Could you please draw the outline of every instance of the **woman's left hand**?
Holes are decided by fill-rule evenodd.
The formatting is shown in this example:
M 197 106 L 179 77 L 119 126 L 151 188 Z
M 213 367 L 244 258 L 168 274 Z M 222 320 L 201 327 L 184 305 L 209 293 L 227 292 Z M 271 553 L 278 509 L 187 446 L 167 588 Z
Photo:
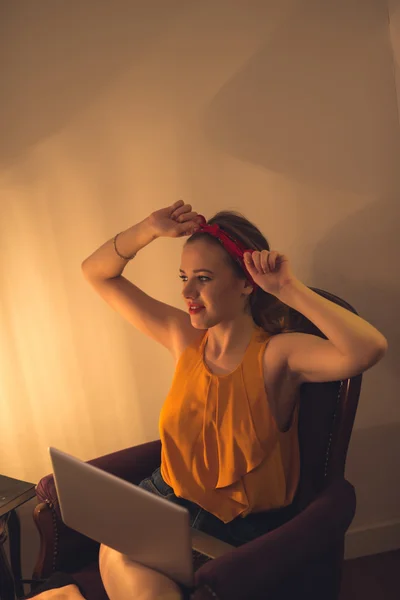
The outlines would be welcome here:
M 292 283 L 295 279 L 287 256 L 276 251 L 272 251 L 262 250 L 263 251 L 244 252 L 244 263 L 246 267 L 256 284 L 261 287 L 264 291 L 273 295 L 278 296 L 286 285 Z

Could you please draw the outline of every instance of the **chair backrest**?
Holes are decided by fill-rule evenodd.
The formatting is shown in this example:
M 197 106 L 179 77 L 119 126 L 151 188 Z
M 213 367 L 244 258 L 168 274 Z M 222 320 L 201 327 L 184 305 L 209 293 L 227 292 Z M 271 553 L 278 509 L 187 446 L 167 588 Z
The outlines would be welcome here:
M 342 381 L 318 383 L 306 383 L 301 386 L 300 395 L 299 430 L 299 438 L 301 462 L 300 482 L 294 501 L 295 507 L 300 510 L 306 506 L 327 484 L 332 478 L 344 476 L 345 464 L 349 442 L 354 422 L 361 388 L 362 374 L 352 378 Z M 301 332 L 314 334 L 327 339 L 321 331 L 303 315 L 291 309 L 291 329 Z M 340 298 L 328 292 L 315 288 L 310 288 L 315 292 L 333 302 L 357 314 L 356 310 L 349 304 Z

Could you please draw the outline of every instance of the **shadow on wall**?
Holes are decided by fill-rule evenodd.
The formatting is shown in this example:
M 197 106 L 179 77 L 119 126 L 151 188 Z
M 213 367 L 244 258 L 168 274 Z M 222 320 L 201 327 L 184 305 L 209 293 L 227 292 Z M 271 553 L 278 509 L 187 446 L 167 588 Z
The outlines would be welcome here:
M 385 365 L 396 378 L 398 370 L 399 329 L 395 308 L 400 304 L 396 284 L 397 258 L 400 254 L 398 230 L 400 182 L 398 166 L 400 162 L 399 126 L 392 54 L 389 37 L 387 5 L 379 0 L 367 0 L 363 5 L 357 0 L 341 0 L 331 5 L 314 0 L 309 0 L 279 28 L 260 52 L 224 86 L 203 115 L 203 126 L 208 139 L 224 153 L 244 161 L 281 174 L 289 180 L 321 189 L 320 201 L 313 192 L 308 201 L 303 195 L 304 215 L 307 225 L 303 240 L 297 239 L 300 248 L 313 234 L 309 216 L 323 210 L 325 222 L 329 206 L 324 206 L 323 189 L 337 190 L 379 200 L 354 211 L 339 223 L 335 206 L 335 224 L 314 247 L 312 270 L 314 281 L 308 283 L 336 293 L 354 305 L 359 314 L 381 330 L 389 340 L 389 351 L 385 358 Z M 399 482 L 395 480 L 399 425 L 390 424 L 353 431 L 346 474 L 356 487 L 359 499 L 358 520 L 365 523 L 398 517 Z M 379 380 L 374 397 L 392 413 L 381 416 L 383 420 L 393 420 L 395 401 Z M 374 407 L 364 407 L 369 412 L 378 410 Z
M 203 116 L 203 123 L 208 139 L 226 153 L 307 184 L 380 198 L 379 202 L 368 205 L 332 228 L 315 249 L 313 271 L 318 286 L 341 295 L 351 303 L 357 298 L 365 298 L 365 302 L 357 302 L 356 309 L 388 337 L 390 351 L 385 358 L 395 369 L 394 358 L 400 343 L 396 317 L 389 309 L 398 305 L 398 295 L 394 287 L 388 288 L 397 270 L 397 258 L 400 254 L 398 231 L 400 212 L 398 199 L 400 191 L 400 157 L 399 126 L 393 68 L 393 57 L 390 49 L 387 6 L 379 0 L 367 0 L 360 11 L 360 0 L 341 0 L 329 6 L 317 0 L 302 2 L 302 9 L 293 13 L 259 54 L 223 88 Z M 312 195 L 304 208 L 304 214 L 321 209 L 325 213 L 330 209 Z M 308 226 L 305 245 L 312 232 Z
M 400 519 L 399 507 L 400 503 L 400 480 L 398 474 L 398 448 L 400 436 L 400 423 L 393 423 L 385 425 L 354 430 L 350 441 L 348 461 L 346 467 L 346 478 L 356 486 L 357 496 L 360 500 L 357 506 L 357 514 L 351 527 L 356 528 L 359 523 L 374 525 L 378 523 Z M 360 502 L 364 498 L 368 498 L 368 501 Z M 375 483 L 371 489 L 371 481 Z
M 385 195 L 397 190 L 400 152 L 398 115 L 393 65 L 393 54 L 389 39 L 387 3 L 380 0 L 340 0 L 334 3 L 326 3 L 319 0 L 305 0 L 301 5 L 271 37 L 262 50 L 232 79 L 223 87 L 203 116 L 203 126 L 210 141 L 224 152 L 240 159 L 282 174 L 302 183 L 367 195 Z
M 389 349 L 384 358 L 387 367 L 391 370 L 394 377 L 398 375 L 398 357 L 400 350 L 400 330 L 397 307 L 400 303 L 397 272 L 400 253 L 400 241 L 398 230 L 400 219 L 400 208 L 399 204 L 400 186 L 398 184 L 398 194 L 366 206 L 346 218 L 341 222 L 336 221 L 324 238 L 315 247 L 311 269 L 319 286 L 339 295 L 343 294 L 350 303 L 354 303 L 357 312 L 385 335 L 389 344 Z
M 105 88 L 125 70 L 133 68 L 145 48 L 151 48 L 151 39 L 156 37 L 186 4 L 183 0 L 135 2 L 122 2 L 118 0 L 111 2 L 55 3 L 49 0 L 39 2 L 25 3 L 23 9 L 17 4 L 10 3 L 0 9 L 0 50 L 7 58 L 8 68 L 2 72 L 2 105 L 0 113 L 0 127 L 2 143 L 0 141 L 0 162 L 6 164 L 43 138 L 55 133 L 77 113 L 81 112 Z M 11 41 L 9 36 L 19 35 L 20 39 Z M 10 52 L 10 48 L 18 48 L 18 52 Z

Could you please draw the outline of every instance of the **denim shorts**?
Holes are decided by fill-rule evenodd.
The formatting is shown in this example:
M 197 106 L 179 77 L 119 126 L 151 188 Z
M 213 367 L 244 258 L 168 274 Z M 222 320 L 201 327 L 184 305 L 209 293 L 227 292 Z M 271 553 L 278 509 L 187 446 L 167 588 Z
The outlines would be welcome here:
M 292 506 L 258 513 L 251 513 L 245 517 L 239 516 L 226 524 L 214 515 L 208 512 L 193 502 L 175 495 L 173 489 L 163 480 L 159 466 L 151 476 L 141 481 L 139 487 L 180 505 L 188 509 L 191 527 L 202 531 L 236 547 L 251 541 L 260 536 L 282 525 L 294 516 Z

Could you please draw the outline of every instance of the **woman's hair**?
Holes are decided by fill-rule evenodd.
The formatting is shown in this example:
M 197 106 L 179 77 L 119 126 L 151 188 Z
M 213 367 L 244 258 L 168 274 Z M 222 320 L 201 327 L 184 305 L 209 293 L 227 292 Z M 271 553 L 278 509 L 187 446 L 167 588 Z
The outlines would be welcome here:
M 255 323 L 269 333 L 274 334 L 291 331 L 291 309 L 274 296 L 257 287 L 250 296 L 248 305 Z M 258 228 L 241 214 L 235 211 L 220 211 L 207 221 L 209 225 L 217 224 L 229 235 L 242 243 L 245 247 L 260 251 L 265 249 L 270 251 L 270 245 L 265 237 Z M 226 260 L 239 278 L 244 279 L 246 276 L 242 268 L 229 253 L 225 251 Z M 218 239 L 204 232 L 198 232 L 189 237 L 185 245 L 205 237 L 212 243 L 222 246 Z

